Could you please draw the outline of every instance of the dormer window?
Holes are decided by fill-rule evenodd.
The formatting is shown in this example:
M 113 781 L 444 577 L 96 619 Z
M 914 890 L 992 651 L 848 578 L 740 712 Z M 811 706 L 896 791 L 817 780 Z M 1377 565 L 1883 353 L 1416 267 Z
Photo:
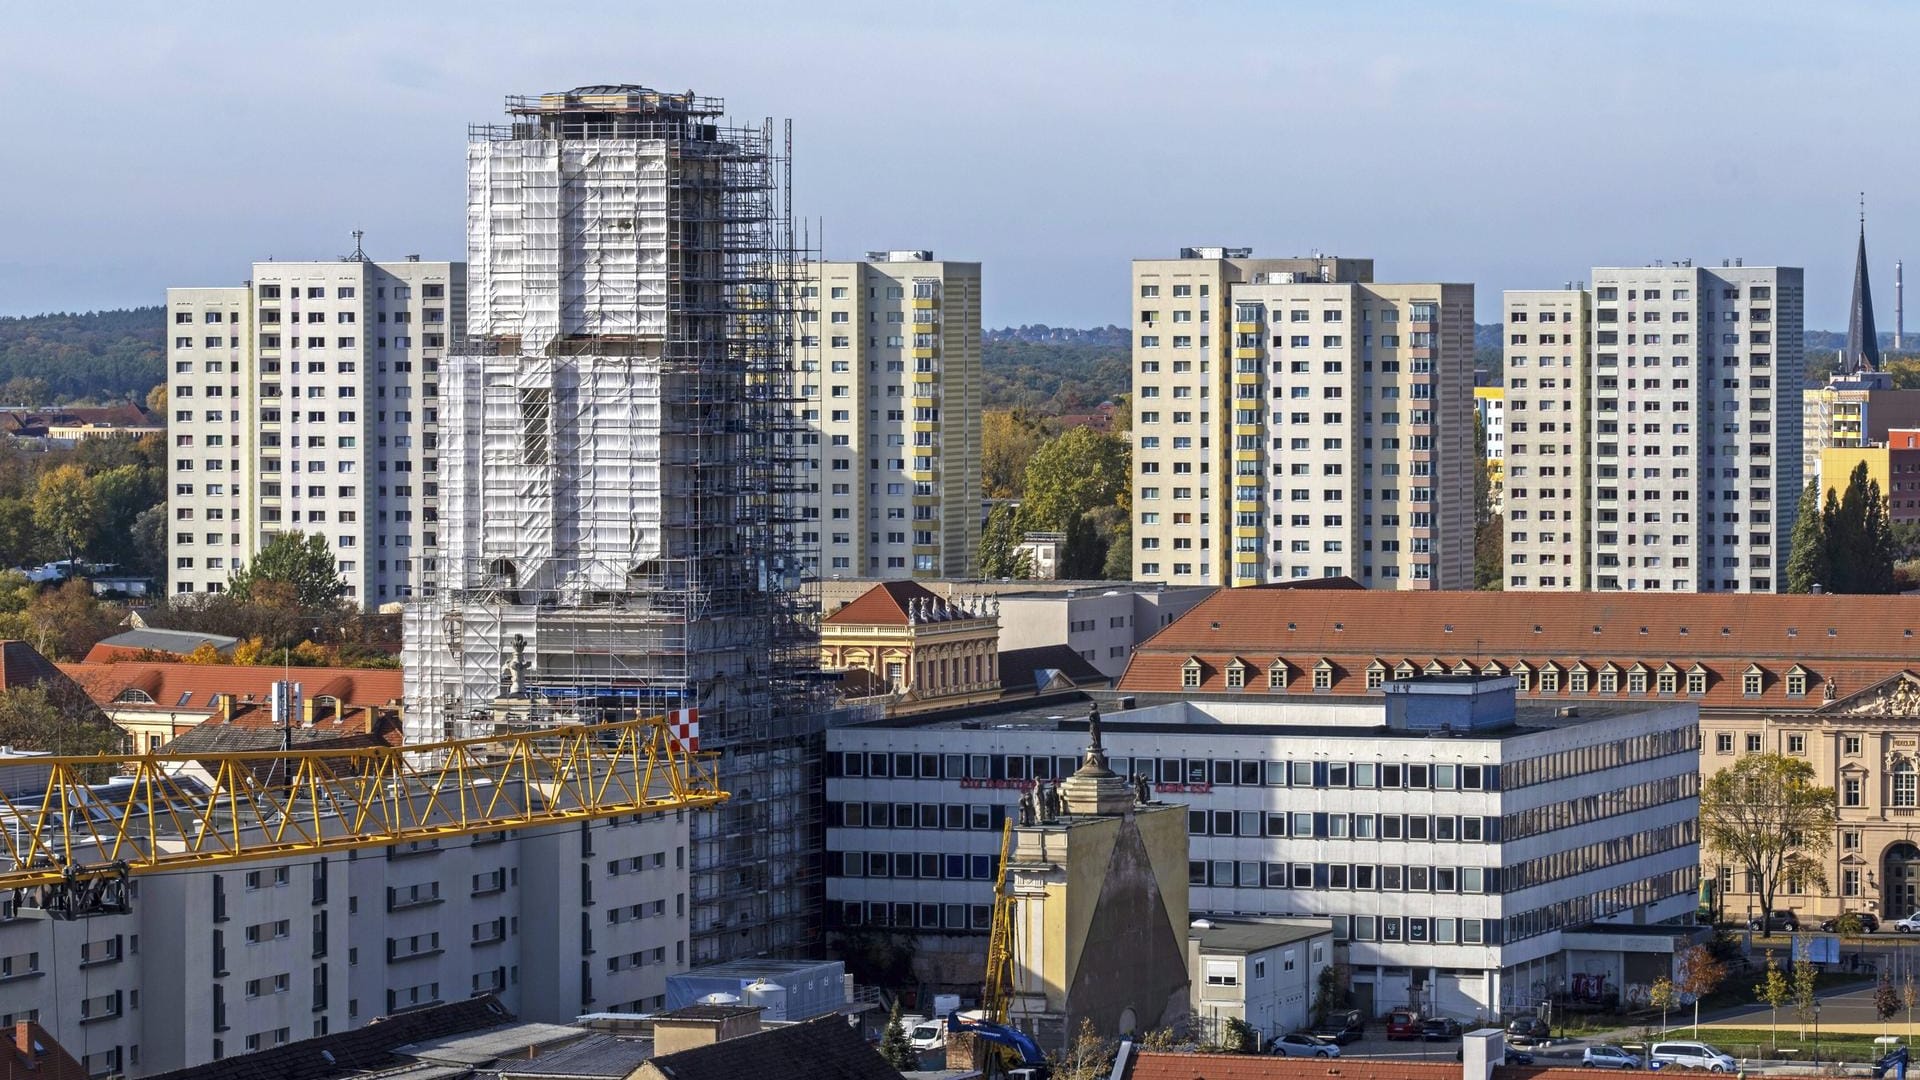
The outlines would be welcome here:
M 1225 670 L 1225 686 L 1230 689 L 1242 689 L 1245 685 L 1246 666 L 1243 662 L 1236 658 L 1228 664 Z
M 1554 693 L 1559 691 L 1561 671 L 1556 665 L 1550 664 L 1542 668 L 1540 675 L 1540 688 L 1542 693 Z
M 1618 690 L 1619 675 L 1618 670 L 1613 664 L 1609 663 L 1600 671 L 1598 687 L 1600 693 L 1607 694 L 1616 694 Z
M 1577 694 L 1589 692 L 1590 670 L 1583 665 L 1575 665 L 1569 672 L 1569 691 Z
M 1635 695 L 1643 695 L 1647 692 L 1648 676 L 1648 671 L 1643 665 L 1636 663 L 1628 672 L 1628 693 Z
M 1758 697 L 1763 692 L 1765 673 L 1758 665 L 1750 665 L 1743 676 L 1743 695 L 1751 697 Z
M 1331 690 L 1334 668 L 1330 661 L 1323 659 L 1315 665 L 1313 676 L 1313 685 L 1315 690 Z
M 1474 674 L 1474 670 L 1469 662 L 1463 659 L 1456 664 L 1453 670 L 1453 674 L 1458 675 L 1470 675 Z
M 1387 670 L 1384 664 L 1377 659 L 1368 665 L 1365 672 L 1366 682 L 1366 687 L 1371 690 L 1380 688 L 1384 683 Z
M 1288 666 L 1284 659 L 1275 659 L 1268 669 L 1268 689 L 1283 690 L 1287 687 L 1288 677 Z
M 1696 664 L 1687 672 L 1687 693 L 1691 696 L 1705 695 L 1707 688 L 1707 681 L 1708 673 L 1701 665 Z
M 1426 666 L 1424 670 L 1425 674 L 1431 676 L 1441 675 L 1446 673 L 1446 669 L 1438 659 L 1432 659 Z
M 1417 671 L 1411 661 L 1404 660 L 1394 669 L 1394 677 L 1396 681 L 1413 678 Z
M 1664 665 L 1657 675 L 1656 679 L 1657 693 L 1664 695 L 1675 694 L 1677 690 L 1679 671 L 1669 662 Z
M 1510 672 L 1516 680 L 1516 692 L 1525 693 L 1531 692 L 1533 671 L 1524 661 L 1515 664 Z
M 1797 663 L 1786 675 L 1786 691 L 1789 696 L 1794 697 L 1804 696 L 1807 692 L 1808 682 L 1808 672 Z
M 1196 689 L 1201 685 L 1202 666 L 1196 658 L 1191 658 L 1182 668 L 1182 686 L 1186 689 Z

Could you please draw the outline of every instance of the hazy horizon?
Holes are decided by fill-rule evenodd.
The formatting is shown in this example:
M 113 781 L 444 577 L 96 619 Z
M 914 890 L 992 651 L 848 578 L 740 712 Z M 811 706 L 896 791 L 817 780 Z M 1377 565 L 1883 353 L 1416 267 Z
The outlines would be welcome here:
M 544 13 L 501 3 L 228 10 L 214 4 L 17 10 L 0 45 L 0 86 L 19 104 L 0 158 L 13 201 L 9 242 L 0 253 L 0 315 L 159 304 L 166 287 L 239 283 L 253 260 L 330 258 L 350 251 L 358 227 L 373 258 L 463 258 L 466 125 L 499 120 L 503 97 L 602 82 L 633 82 L 724 97 L 736 117 L 794 119 L 796 208 L 836 259 L 879 248 L 932 248 L 939 257 L 983 262 L 987 326 L 1126 324 L 1128 261 L 1198 244 L 1253 246 L 1257 255 L 1322 251 L 1374 258 L 1379 279 L 1473 282 L 1481 321 L 1495 321 L 1502 289 L 1553 288 L 1602 266 L 1686 258 L 1804 266 L 1809 329 L 1844 329 L 1861 189 L 1880 326 L 1893 327 L 1893 265 L 1920 235 L 1915 196 L 1896 181 L 1917 171 L 1893 90 L 1920 12 L 1882 3 L 1698 8 L 1631 0 L 1603 8 L 1562 2 L 1290 7 L 1229 3 L 1182 11 L 1133 3 L 909 9 L 862 4 Z

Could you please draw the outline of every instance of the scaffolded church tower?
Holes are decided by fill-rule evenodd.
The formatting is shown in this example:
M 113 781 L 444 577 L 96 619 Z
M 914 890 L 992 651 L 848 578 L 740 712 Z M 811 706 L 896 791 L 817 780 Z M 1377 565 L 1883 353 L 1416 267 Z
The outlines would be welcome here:
M 509 124 L 472 126 L 468 150 L 469 338 L 441 375 L 441 552 L 434 595 L 406 611 L 407 737 L 420 739 L 688 708 L 699 709 L 702 749 L 721 751 L 720 779 L 735 797 L 716 814 L 695 816 L 690 860 L 693 964 L 805 948 L 818 873 L 810 864 L 819 800 L 809 738 L 822 722 L 805 689 L 816 658 L 817 601 L 801 579 L 804 501 L 794 482 L 804 427 L 789 376 L 797 253 L 789 203 L 790 135 L 771 124 L 729 124 L 718 99 L 610 84 L 508 101 Z

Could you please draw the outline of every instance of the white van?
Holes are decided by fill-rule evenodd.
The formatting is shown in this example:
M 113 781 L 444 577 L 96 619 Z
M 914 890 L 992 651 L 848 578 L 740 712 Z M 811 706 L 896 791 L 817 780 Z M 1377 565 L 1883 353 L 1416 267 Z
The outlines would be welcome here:
M 1658 1042 L 1653 1045 L 1648 1055 L 1648 1067 L 1657 1069 L 1668 1065 L 1705 1070 L 1716 1073 L 1736 1071 L 1737 1065 L 1733 1057 L 1703 1042 Z
M 914 1025 L 907 1033 L 911 1047 L 918 1052 L 943 1048 L 947 1043 L 947 1021 L 944 1016 Z

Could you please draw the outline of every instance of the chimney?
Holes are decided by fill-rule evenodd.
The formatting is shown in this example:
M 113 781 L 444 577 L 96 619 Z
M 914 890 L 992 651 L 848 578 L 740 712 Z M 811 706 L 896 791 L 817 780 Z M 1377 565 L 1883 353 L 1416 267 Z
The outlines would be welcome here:
M 304 697 L 302 703 L 302 713 L 301 722 L 303 726 L 311 728 L 315 722 L 315 700 L 311 697 Z
M 696 1004 L 657 1015 L 653 1023 L 654 1056 L 658 1057 L 684 1050 L 710 1045 L 735 1038 L 756 1034 L 760 1031 L 760 1007 L 734 1004 Z
M 232 723 L 233 715 L 234 696 L 230 694 L 221 694 L 219 709 L 220 720 L 222 724 Z

